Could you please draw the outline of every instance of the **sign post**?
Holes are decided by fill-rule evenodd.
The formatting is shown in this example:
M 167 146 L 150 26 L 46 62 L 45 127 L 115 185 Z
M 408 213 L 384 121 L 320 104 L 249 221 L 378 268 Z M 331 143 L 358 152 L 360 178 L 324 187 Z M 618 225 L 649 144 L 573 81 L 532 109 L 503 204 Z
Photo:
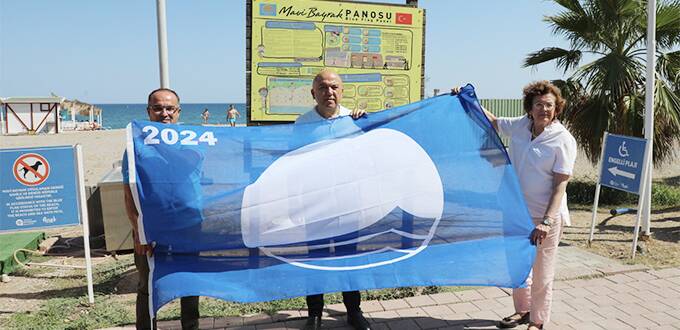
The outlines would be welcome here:
M 605 133 L 599 173 L 599 180 L 596 187 L 589 239 L 590 244 L 593 240 L 594 230 L 597 210 L 599 201 L 599 192 L 602 185 L 612 188 L 636 194 L 639 196 L 639 201 L 632 256 L 635 256 L 637 242 L 638 228 L 641 214 L 640 210 L 642 206 L 644 194 L 649 185 L 643 184 L 646 177 L 649 172 L 647 167 L 648 151 L 647 140 L 638 138 Z
M 0 233 L 47 228 L 73 226 L 82 224 L 85 253 L 89 302 L 94 303 L 91 262 L 90 255 L 88 217 L 85 196 L 81 146 L 70 146 L 47 147 L 14 149 L 0 149 L 0 204 Z

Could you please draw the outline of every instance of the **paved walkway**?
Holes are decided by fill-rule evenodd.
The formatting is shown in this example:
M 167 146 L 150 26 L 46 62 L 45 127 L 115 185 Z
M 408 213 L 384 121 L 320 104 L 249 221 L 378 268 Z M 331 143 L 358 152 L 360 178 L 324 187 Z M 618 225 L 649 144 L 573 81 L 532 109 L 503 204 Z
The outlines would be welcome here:
M 652 270 L 636 265 L 625 265 L 574 247 L 565 246 L 559 248 L 559 255 L 552 316 L 552 321 L 546 325 L 546 329 L 680 329 L 680 267 L 660 270 Z M 446 329 L 495 329 L 495 322 L 502 317 L 513 313 L 511 290 L 489 287 L 456 292 L 450 292 L 384 301 L 362 301 L 362 309 L 374 328 L 379 330 Z M 215 318 L 201 318 L 201 329 L 300 329 L 305 322 L 306 310 L 282 311 L 272 316 L 259 314 L 245 317 Z M 324 329 L 350 329 L 345 322 L 343 304 L 327 306 L 324 316 Z M 159 322 L 159 329 L 180 329 L 179 321 Z M 135 329 L 130 326 L 108 329 Z

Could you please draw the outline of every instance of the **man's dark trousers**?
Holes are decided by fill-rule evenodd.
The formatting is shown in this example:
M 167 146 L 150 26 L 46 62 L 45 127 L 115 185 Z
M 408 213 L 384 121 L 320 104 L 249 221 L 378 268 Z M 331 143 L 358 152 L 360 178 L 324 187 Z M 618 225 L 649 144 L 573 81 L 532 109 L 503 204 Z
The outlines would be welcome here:
M 149 314 L 149 297 L 148 288 L 149 268 L 146 256 L 135 254 L 134 258 L 136 267 L 139 275 L 139 279 L 137 287 L 136 310 L 136 329 L 152 329 Z M 191 297 L 182 297 L 180 301 L 181 305 L 181 321 L 182 329 L 199 329 L 199 297 L 193 296 Z M 154 319 L 154 324 L 153 329 L 156 329 L 156 320 Z

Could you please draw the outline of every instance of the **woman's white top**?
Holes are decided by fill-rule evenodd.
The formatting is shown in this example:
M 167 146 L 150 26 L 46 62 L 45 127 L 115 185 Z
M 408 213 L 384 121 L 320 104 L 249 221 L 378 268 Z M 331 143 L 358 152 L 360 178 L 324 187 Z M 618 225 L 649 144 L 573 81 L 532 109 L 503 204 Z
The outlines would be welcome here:
M 530 215 L 535 218 L 542 218 L 546 212 L 552 192 L 554 173 L 572 175 L 577 152 L 577 146 L 574 138 L 558 120 L 553 121 L 540 135 L 533 140 L 530 129 L 532 121 L 526 116 L 511 118 L 497 117 L 499 133 L 511 140 L 509 150 L 510 159 L 517 173 L 518 177 Z M 560 215 L 565 225 L 570 226 L 570 219 L 567 206 L 567 197 L 565 192 L 560 207 Z

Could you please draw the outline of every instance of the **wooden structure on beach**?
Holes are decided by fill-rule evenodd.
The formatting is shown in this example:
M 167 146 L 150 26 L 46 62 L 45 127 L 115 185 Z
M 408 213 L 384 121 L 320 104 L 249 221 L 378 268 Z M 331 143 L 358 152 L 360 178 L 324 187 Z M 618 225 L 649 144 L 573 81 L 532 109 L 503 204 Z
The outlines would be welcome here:
M 2 134 L 32 134 L 43 133 L 52 134 L 60 132 L 60 128 L 59 113 L 61 109 L 61 104 L 65 98 L 57 97 L 10 97 L 8 98 L 0 98 L 0 106 L 3 110 L 0 114 L 0 122 Z

